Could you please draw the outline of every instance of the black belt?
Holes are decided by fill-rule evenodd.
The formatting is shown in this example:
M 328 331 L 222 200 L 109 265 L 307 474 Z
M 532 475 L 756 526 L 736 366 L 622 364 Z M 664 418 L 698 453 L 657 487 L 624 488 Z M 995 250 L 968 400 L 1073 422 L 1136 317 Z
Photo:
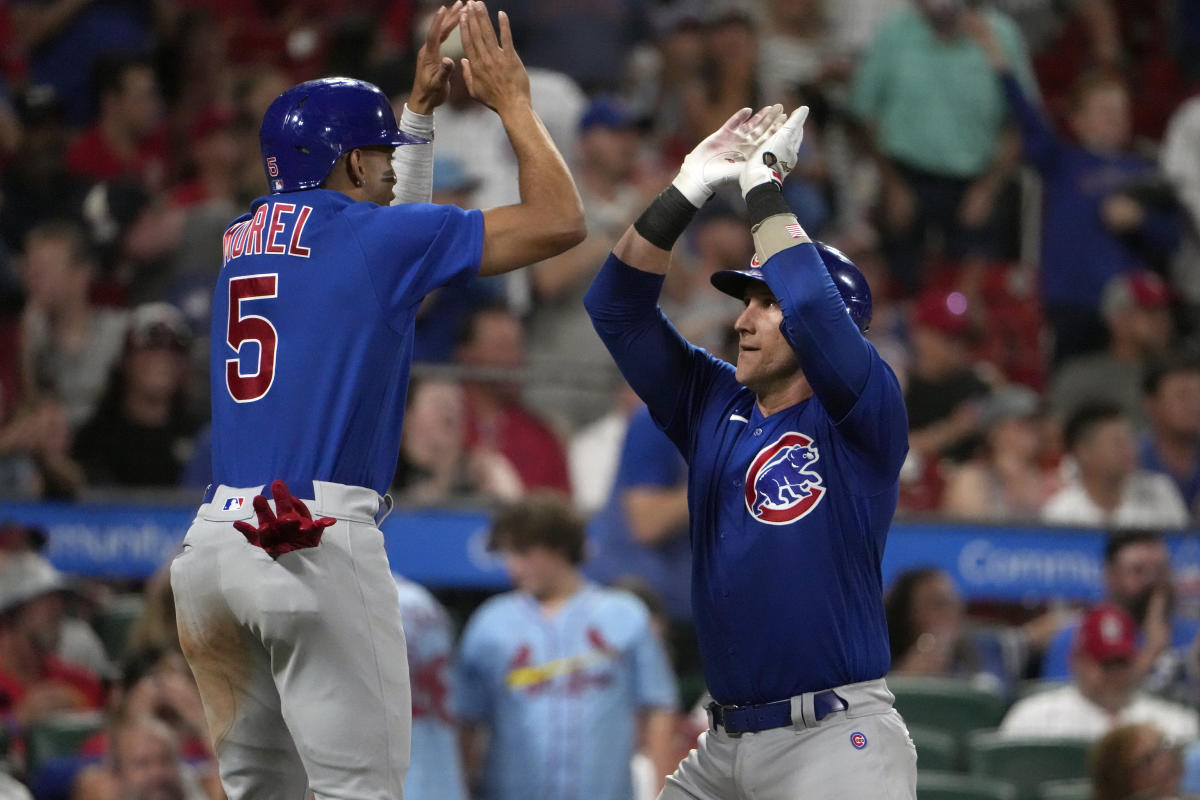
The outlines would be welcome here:
M 707 708 L 711 712 L 714 726 L 719 725 L 723 727 L 727 735 L 736 736 L 740 734 L 793 725 L 791 699 L 762 704 L 741 706 L 731 705 L 721 705 L 715 702 L 710 703 Z M 847 703 L 832 690 L 824 690 L 813 695 L 813 711 L 815 719 L 819 721 L 830 714 L 848 708 Z

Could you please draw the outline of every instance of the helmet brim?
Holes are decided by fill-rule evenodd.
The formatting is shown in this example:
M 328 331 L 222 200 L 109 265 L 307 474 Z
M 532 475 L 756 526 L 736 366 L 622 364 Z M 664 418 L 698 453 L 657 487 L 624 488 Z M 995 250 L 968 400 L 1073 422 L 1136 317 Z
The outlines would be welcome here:
M 761 269 L 752 268 L 745 270 L 723 270 L 712 274 L 710 280 L 713 286 L 722 292 L 738 299 L 744 299 L 747 287 L 752 284 L 766 285 L 765 277 Z

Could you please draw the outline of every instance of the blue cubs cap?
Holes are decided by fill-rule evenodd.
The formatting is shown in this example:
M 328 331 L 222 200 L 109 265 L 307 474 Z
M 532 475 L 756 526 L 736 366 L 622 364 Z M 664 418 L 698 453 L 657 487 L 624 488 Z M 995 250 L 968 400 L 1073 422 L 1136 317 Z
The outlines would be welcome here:
M 819 242 L 813 242 L 857 327 L 864 333 L 869 329 L 873 307 L 871 292 L 868 282 L 858 267 L 839 250 Z M 750 282 L 766 283 L 763 272 L 756 260 L 746 270 L 723 270 L 715 273 L 710 277 L 711 282 L 718 290 L 740 299 L 744 297 L 746 287 Z

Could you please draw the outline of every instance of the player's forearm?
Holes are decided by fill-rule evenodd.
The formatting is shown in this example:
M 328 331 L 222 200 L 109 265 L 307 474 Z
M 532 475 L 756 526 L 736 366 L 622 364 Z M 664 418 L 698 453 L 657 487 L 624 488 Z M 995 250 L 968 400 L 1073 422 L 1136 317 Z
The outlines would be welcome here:
M 672 774 L 678 766 L 679 760 L 674 741 L 676 718 L 674 712 L 664 709 L 652 709 L 644 713 L 642 737 L 644 751 L 654 764 L 657 781 L 656 789 L 661 790 L 666 776 Z
M 644 545 L 659 545 L 685 529 L 689 518 L 686 486 L 671 488 L 643 487 L 627 489 L 622 498 L 622 505 L 635 540 Z
M 582 242 L 587 234 L 581 198 L 565 161 L 555 145 L 539 116 L 526 101 L 501 112 L 501 118 L 518 161 L 518 182 L 521 204 L 529 213 L 542 235 L 546 252 L 535 260 L 542 260 L 562 252 Z

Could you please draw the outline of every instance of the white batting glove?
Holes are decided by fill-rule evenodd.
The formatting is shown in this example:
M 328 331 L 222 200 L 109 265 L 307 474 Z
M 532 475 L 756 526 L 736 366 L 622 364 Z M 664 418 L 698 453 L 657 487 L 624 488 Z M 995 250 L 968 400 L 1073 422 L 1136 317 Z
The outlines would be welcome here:
M 748 156 L 739 177 L 740 188 L 744 197 L 752 188 L 765 183 L 772 182 L 779 186 L 795 166 L 799 149 L 803 138 L 803 126 L 809 111 L 808 106 L 801 106 L 788 116 L 785 122 L 773 133 L 752 153 Z
M 736 179 L 740 175 L 748 157 L 779 127 L 783 120 L 782 105 L 767 106 L 752 114 L 752 109 L 744 108 L 733 115 L 720 129 L 709 136 L 686 156 L 678 174 L 672 183 L 691 204 L 699 208 L 711 197 L 717 188 Z

